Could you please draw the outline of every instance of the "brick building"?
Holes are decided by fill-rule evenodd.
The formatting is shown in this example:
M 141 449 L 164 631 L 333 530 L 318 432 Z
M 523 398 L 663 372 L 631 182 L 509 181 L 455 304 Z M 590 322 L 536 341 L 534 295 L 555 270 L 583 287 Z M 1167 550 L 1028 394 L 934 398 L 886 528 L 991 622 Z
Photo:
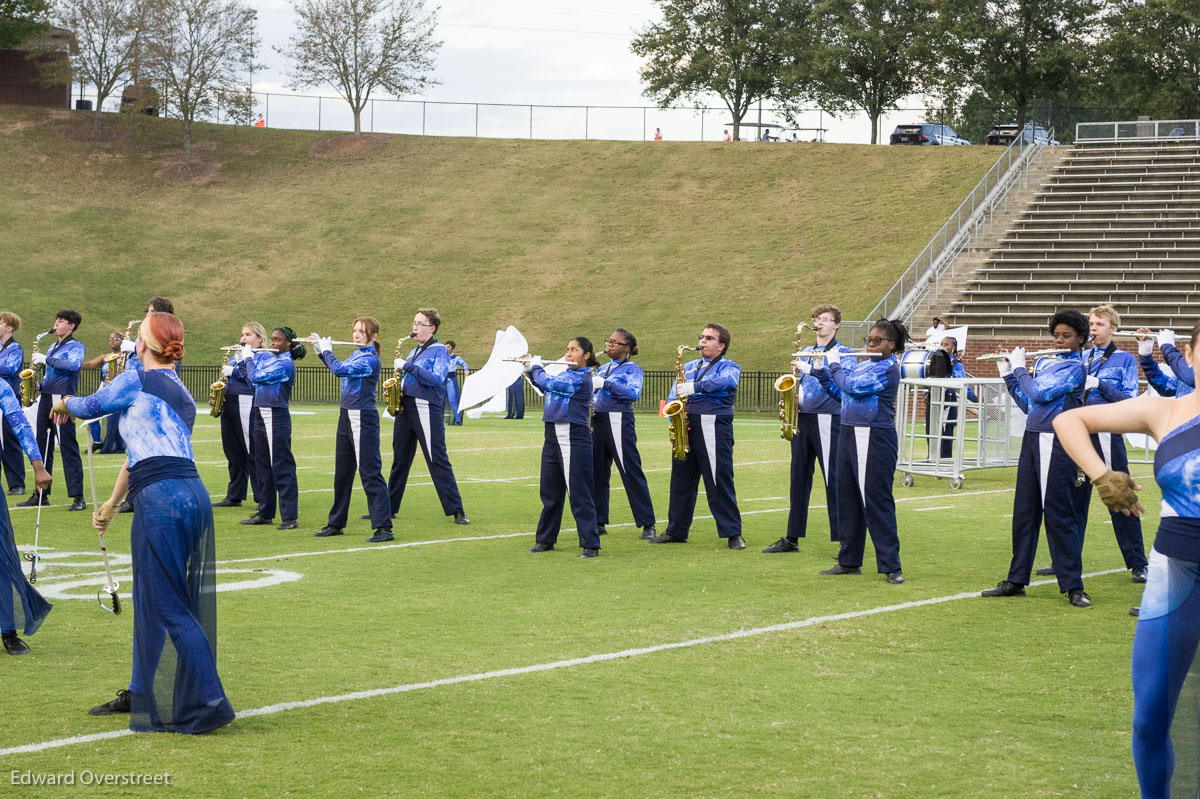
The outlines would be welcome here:
M 0 104 L 22 105 L 53 108 L 69 108 L 71 99 L 71 73 L 69 61 L 70 53 L 77 47 L 74 35 L 68 30 L 52 26 L 48 32 L 28 42 L 20 49 L 0 49 Z M 46 74 L 53 74 L 53 78 L 47 81 Z

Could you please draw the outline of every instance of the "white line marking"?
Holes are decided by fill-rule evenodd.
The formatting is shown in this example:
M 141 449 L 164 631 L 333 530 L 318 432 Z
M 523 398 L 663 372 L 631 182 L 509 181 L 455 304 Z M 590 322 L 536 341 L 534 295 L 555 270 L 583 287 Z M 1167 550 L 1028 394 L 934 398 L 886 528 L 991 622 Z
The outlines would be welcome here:
M 935 507 L 915 508 L 913 512 L 923 512 L 928 511 L 948 509 L 952 509 L 957 506 L 933 506 Z
M 550 662 L 367 690 L 303 700 L 288 701 L 238 712 L 238 718 L 244 719 L 292 710 L 403 693 L 426 689 L 550 671 L 710 644 L 730 641 L 811 627 L 816 625 L 978 597 L 978 590 L 849 612 L 813 617 L 807 619 L 692 639 Z M 39 752 L 49 749 L 133 735 L 132 731 L 125 729 L 88 735 L 71 737 L 9 747 L 0 750 L 0 756 Z M 1087 578 L 1117 573 L 1124 573 L 1125 569 L 1112 569 L 1081 575 Z M 1030 587 L 1057 583 L 1053 580 L 1030 582 Z

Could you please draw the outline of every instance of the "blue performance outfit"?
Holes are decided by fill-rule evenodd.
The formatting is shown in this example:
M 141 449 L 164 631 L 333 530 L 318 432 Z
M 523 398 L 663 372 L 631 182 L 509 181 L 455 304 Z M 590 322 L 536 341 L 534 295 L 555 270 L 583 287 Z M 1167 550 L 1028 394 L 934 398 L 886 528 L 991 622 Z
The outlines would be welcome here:
M 25 485 L 25 469 L 20 444 L 6 413 L 0 413 L 0 460 L 9 490 L 23 489 Z M 19 375 L 23 365 L 24 352 L 22 347 L 13 337 L 0 346 L 0 381 L 8 385 L 14 395 L 19 398 L 20 386 L 21 381 Z
M 237 362 L 236 355 L 231 355 L 228 365 L 232 368 L 232 373 L 226 379 L 226 399 L 220 420 L 222 447 L 227 461 L 229 478 L 225 498 L 235 502 L 243 502 L 247 497 L 247 482 L 249 482 L 256 504 L 259 500 L 260 493 L 251 436 L 254 389 L 247 377 L 245 363 Z
M 235 717 L 216 670 L 215 536 L 209 495 L 197 473 L 190 439 L 195 417 L 195 402 L 172 369 L 151 369 L 140 372 L 127 370 L 90 397 L 73 397 L 66 402 L 70 413 L 85 420 L 109 413 L 120 413 L 129 461 L 129 500 L 135 506 L 130 540 L 133 563 L 134 642 L 130 730 L 202 733 L 227 724 Z
M 552 377 L 539 365 L 534 365 L 530 373 L 531 382 L 545 393 L 543 417 L 545 432 L 541 465 L 540 493 L 543 509 L 537 526 L 536 539 L 538 543 L 554 545 L 559 535 L 564 507 L 564 495 L 569 496 L 572 513 L 575 520 L 580 548 L 600 549 L 593 492 L 594 484 L 592 438 L 589 428 L 592 395 L 591 370 L 583 368 L 568 370 Z
M 1012 521 L 1013 552 L 1008 581 L 1025 587 L 1029 583 L 1041 525 L 1044 517 L 1047 540 L 1060 591 L 1064 593 L 1077 588 L 1082 589 L 1081 541 L 1073 498 L 1077 467 L 1062 447 L 1053 429 L 1052 421 L 1059 413 L 1082 405 L 1084 397 L 1084 372 L 1079 353 L 1069 353 L 1032 377 L 1023 367 L 1004 377 L 1008 391 L 1027 417 L 1019 460 Z
M 265 519 L 273 519 L 278 508 L 284 522 L 298 519 L 298 486 L 295 461 L 291 448 L 292 429 L 289 406 L 291 390 L 295 383 L 295 365 L 290 352 L 280 353 L 260 352 L 243 361 L 247 377 L 255 389 L 251 418 L 251 443 L 258 480 L 258 502 L 256 515 Z
M 82 461 L 76 437 L 75 422 L 71 420 L 59 425 L 52 424 L 50 411 L 54 404 L 65 395 L 77 394 L 79 375 L 85 352 L 84 345 L 68 335 L 64 340 L 55 342 L 46 353 L 46 366 L 37 413 L 37 441 L 48 442 L 44 454 L 44 467 L 53 474 L 54 451 L 56 440 L 61 448 L 65 481 L 68 495 L 72 497 L 83 497 L 83 478 Z M 44 495 L 49 496 L 51 491 L 47 490 Z
M 1195 391 L 1196 384 L 1194 371 L 1185 356 L 1172 344 L 1164 343 L 1160 348 L 1165 361 L 1174 373 L 1177 380 L 1176 396 L 1182 397 Z
M 119 417 L 111 414 L 105 421 L 105 430 L 100 451 L 101 454 L 124 454 L 125 446 L 119 430 Z M 110 372 L 115 373 L 115 366 L 106 361 L 101 366 L 102 383 L 107 383 Z M 99 422 L 92 422 L 93 426 Z
M 944 389 L 944 415 L 941 421 L 940 447 L 939 454 L 942 459 L 951 459 L 953 455 L 954 438 L 958 416 L 958 389 Z M 964 365 L 959 357 L 953 356 L 951 378 L 964 380 L 968 378 Z M 928 435 L 930 427 L 930 408 L 927 391 L 926 398 L 926 431 Z M 974 388 L 967 386 L 967 399 L 972 402 L 979 402 Z
M 1089 406 L 1122 401 L 1136 396 L 1138 388 L 1138 362 L 1132 354 L 1117 349 L 1113 343 L 1107 348 L 1089 348 L 1081 354 L 1086 375 L 1099 378 L 1099 387 L 1085 391 L 1085 404 Z M 1110 511 L 1112 526 L 1127 569 L 1137 569 L 1147 565 L 1140 519 L 1135 516 Z M 1124 436 L 1105 432 L 1092 435 L 1092 444 L 1109 469 L 1128 473 L 1129 468 Z M 1087 480 L 1075 488 L 1073 499 L 1077 515 L 1077 525 L 1082 549 L 1085 537 L 1092 491 L 1092 481 Z
M 1166 397 L 1182 396 L 1179 393 L 1181 386 L 1184 390 L 1183 395 L 1189 393 L 1186 384 L 1182 384 L 1176 376 L 1164 372 L 1152 355 L 1138 355 L 1138 362 L 1142 369 L 1148 383 L 1159 395 Z
M 604 387 L 594 393 L 594 409 L 592 439 L 593 455 L 594 494 L 597 522 L 605 526 L 609 521 L 609 507 L 611 466 L 615 462 L 623 483 L 635 523 L 638 527 L 645 528 L 655 524 L 655 513 L 637 445 L 636 429 L 633 404 L 641 395 L 644 377 L 642 367 L 626 358 L 622 361 L 612 361 L 599 369 L 596 375 L 604 379 Z
M 29 583 L 22 572 L 20 557 L 16 548 L 14 532 L 6 501 L 0 492 L 0 580 L 7 584 L 0 586 L 0 632 L 7 633 L 20 630 L 27 636 L 35 633 L 51 609 L 51 605 Z M 14 435 L 32 462 L 42 458 L 31 428 L 22 410 L 17 396 L 5 381 L 0 381 L 0 412 L 13 420 Z M 17 615 L 19 611 L 20 616 L 19 625 Z
M 506 419 L 523 419 L 525 411 L 524 384 L 525 378 L 521 377 L 509 385 L 506 391 Z
M 452 424 L 461 426 L 463 419 L 459 407 L 459 387 L 457 377 L 457 370 L 462 369 L 465 373 L 470 369 L 467 363 L 459 354 L 449 355 L 449 369 L 445 383 L 447 408 L 453 416 Z
M 841 429 L 837 454 L 838 523 L 840 535 L 839 564 L 848 568 L 861 568 L 868 530 L 875 550 L 878 573 L 886 574 L 901 571 L 898 534 L 892 486 L 898 455 L 898 443 L 895 425 L 895 404 L 900 378 L 897 358 L 892 357 L 860 362 L 850 372 L 836 362 L 816 373 L 823 386 L 832 382 L 841 392 Z
M 335 453 L 334 496 L 327 525 L 341 529 L 346 526 L 356 471 L 359 475 L 366 496 L 373 529 L 391 527 L 391 512 L 387 486 L 382 476 L 379 415 L 376 405 L 376 391 L 380 374 L 380 360 L 374 344 L 358 348 L 342 362 L 329 351 L 320 352 L 320 357 L 333 374 L 341 378 L 341 398 Z
M 824 385 L 817 376 L 810 374 L 801 377 L 797 385 L 797 417 L 796 432 L 791 442 L 790 487 L 790 507 L 785 537 L 794 542 L 806 534 L 812 485 L 818 463 L 820 467 L 825 485 L 826 505 L 831 541 L 840 541 L 837 481 L 833 460 L 838 451 L 841 422 L 841 390 L 829 380 Z M 834 339 L 827 345 L 810 345 L 802 351 L 821 351 L 832 349 L 845 353 L 853 351 Z M 853 355 L 842 355 L 841 359 L 844 369 L 852 372 L 857 361 Z
M 1155 454 L 1154 473 L 1162 492 L 1161 521 L 1149 561 L 1148 579 L 1141 602 L 1133 645 L 1132 676 L 1134 699 L 1132 748 L 1142 799 L 1169 799 L 1176 759 L 1170 731 L 1185 680 L 1192 668 L 1200 637 L 1200 415 L 1165 434 Z M 1197 720 L 1194 709 L 1188 709 L 1179 721 L 1186 741 L 1194 741 Z M 1194 778 L 1196 765 L 1194 746 L 1183 749 L 1190 762 L 1186 772 Z M 1178 785 L 1178 795 L 1194 795 L 1197 785 Z
M 686 542 L 693 521 L 700 480 L 704 482 L 708 502 L 720 538 L 728 539 L 742 534 L 741 519 L 735 492 L 733 461 L 733 409 L 741 370 L 740 366 L 722 355 L 710 361 L 699 358 L 684 365 L 684 381 L 693 383 L 695 391 L 687 400 L 689 452 L 686 460 L 672 460 L 667 536 Z M 676 383 L 672 385 L 667 401 L 676 399 Z
M 434 338 L 425 344 L 417 347 L 403 364 L 402 412 L 395 415 L 393 433 L 393 461 L 388 482 L 391 515 L 395 515 L 401 506 L 416 449 L 420 445 L 445 515 L 450 516 L 464 511 L 461 498 L 446 447 L 443 413 L 446 381 L 450 363 L 447 348 Z

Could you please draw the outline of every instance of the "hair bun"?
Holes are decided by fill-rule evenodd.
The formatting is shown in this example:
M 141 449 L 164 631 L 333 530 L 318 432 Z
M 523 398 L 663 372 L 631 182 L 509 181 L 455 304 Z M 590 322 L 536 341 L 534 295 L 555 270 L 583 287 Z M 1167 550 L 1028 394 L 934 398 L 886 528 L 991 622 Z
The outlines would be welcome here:
M 178 340 L 172 340 L 164 346 L 162 353 L 162 357 L 168 360 L 180 361 L 184 358 L 185 348 L 183 342 Z

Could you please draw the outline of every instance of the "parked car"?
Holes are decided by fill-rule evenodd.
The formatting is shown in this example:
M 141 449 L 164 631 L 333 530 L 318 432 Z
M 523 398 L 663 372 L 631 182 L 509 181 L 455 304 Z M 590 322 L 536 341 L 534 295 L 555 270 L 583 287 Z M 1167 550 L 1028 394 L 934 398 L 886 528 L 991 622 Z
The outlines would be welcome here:
M 890 145 L 923 145 L 927 146 L 938 145 L 946 146 L 969 145 L 969 141 L 960 137 L 952 128 L 946 125 L 930 123 L 922 123 L 907 125 L 898 125 L 890 137 Z
M 985 145 L 1002 145 L 1006 146 L 1012 143 L 1018 136 L 1018 126 L 1014 123 L 996 125 L 985 137 L 984 141 Z M 1060 141 L 1050 138 L 1049 132 L 1044 128 L 1033 123 L 1026 123 L 1024 127 L 1024 142 L 1030 144 L 1036 143 L 1041 144 L 1059 145 Z

